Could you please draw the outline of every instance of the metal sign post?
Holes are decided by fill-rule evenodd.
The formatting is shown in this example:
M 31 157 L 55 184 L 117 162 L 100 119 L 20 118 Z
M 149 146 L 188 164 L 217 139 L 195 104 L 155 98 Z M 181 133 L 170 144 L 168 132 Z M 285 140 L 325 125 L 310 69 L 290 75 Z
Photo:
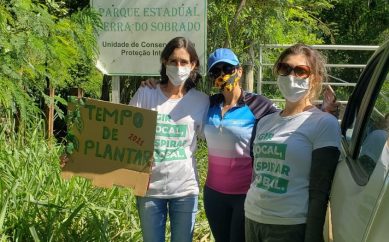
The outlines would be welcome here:
M 120 103 L 120 76 L 112 76 L 112 94 L 111 101 L 114 103 Z

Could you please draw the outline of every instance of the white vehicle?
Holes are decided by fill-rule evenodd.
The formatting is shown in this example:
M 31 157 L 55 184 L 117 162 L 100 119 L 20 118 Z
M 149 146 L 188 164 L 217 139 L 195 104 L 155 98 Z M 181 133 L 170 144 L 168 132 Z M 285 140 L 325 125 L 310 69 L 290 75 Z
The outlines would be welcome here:
M 388 136 L 389 114 L 389 40 L 372 55 L 349 99 L 341 124 L 342 134 L 342 152 L 332 185 L 330 203 L 329 230 L 328 241 L 341 242 L 382 242 L 389 241 L 389 140 Z

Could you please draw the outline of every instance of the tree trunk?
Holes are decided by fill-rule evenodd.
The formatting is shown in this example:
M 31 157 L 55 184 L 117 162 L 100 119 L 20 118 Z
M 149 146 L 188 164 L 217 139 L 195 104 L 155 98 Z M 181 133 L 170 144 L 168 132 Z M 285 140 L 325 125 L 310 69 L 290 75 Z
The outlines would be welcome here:
M 235 35 L 233 33 L 239 16 L 241 12 L 245 6 L 246 2 L 246 0 L 241 0 L 241 1 L 235 13 L 235 15 L 233 21 L 230 23 L 228 31 L 228 35 L 226 36 L 231 36 Z M 223 47 L 225 48 L 229 48 L 230 46 L 231 41 L 229 37 L 227 37 L 224 43 Z
M 48 139 L 52 138 L 54 133 L 54 97 L 55 93 L 54 89 L 51 84 L 48 84 L 47 92 L 48 92 L 49 99 L 49 103 L 46 108 L 46 119 L 47 137 Z
M 254 82 L 254 64 L 255 56 L 254 52 L 253 43 L 251 43 L 250 46 L 249 50 L 250 60 L 245 67 L 245 75 L 243 89 L 249 92 L 253 92 Z

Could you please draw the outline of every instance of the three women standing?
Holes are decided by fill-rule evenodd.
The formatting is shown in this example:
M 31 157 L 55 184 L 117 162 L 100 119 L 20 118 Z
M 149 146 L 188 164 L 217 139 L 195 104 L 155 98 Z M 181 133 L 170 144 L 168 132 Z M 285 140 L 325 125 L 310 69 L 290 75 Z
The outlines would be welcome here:
M 243 72 L 236 55 L 229 49 L 218 49 L 210 55 L 208 62 L 208 74 L 221 92 L 210 98 L 210 105 L 204 131 L 208 146 L 208 154 L 209 162 L 207 179 L 204 190 L 204 204 L 207 218 L 216 241 L 244 241 L 246 236 L 246 241 L 321 241 L 323 236 L 323 227 L 330 186 L 339 155 L 340 131 L 336 118 L 316 108 L 313 104 L 313 100 L 319 92 L 325 73 L 324 61 L 318 52 L 305 45 L 297 44 L 284 51 L 279 58 L 274 69 L 278 76 L 277 81 L 282 94 L 286 100 L 286 108 L 278 113 L 271 101 L 263 96 L 243 91 L 239 84 Z M 142 228 L 145 234 L 144 226 L 147 216 L 142 214 L 142 207 L 148 206 L 138 197 Z M 164 180 L 165 172 L 160 175 L 153 175 L 150 188 Z M 153 96 L 161 87 L 155 89 L 142 88 L 143 92 L 151 92 L 145 96 Z M 190 108 L 207 108 L 208 103 L 196 107 L 194 100 Z M 163 82 L 164 62 L 161 57 L 163 63 L 161 73 Z M 165 225 L 166 216 L 161 218 Z M 152 189 L 147 195 L 153 195 Z M 244 213 L 247 219 L 244 223 Z M 174 230 L 172 226 L 172 240 Z M 251 187 L 246 197 L 251 182 Z

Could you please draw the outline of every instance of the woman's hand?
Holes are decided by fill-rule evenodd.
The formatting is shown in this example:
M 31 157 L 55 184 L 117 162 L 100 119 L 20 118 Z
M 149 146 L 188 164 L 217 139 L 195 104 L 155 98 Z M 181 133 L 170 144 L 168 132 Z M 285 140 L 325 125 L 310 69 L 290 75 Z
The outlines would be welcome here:
M 330 113 L 337 117 L 338 117 L 339 113 L 340 102 L 337 102 L 336 94 L 330 85 L 326 85 L 324 86 L 323 97 L 322 110 L 326 112 Z
M 63 168 L 64 168 L 69 161 L 69 158 L 67 154 L 64 154 L 59 157 L 60 159 L 60 167 Z
M 147 87 L 153 89 L 155 89 L 158 83 L 158 80 L 157 80 L 153 78 L 148 78 L 150 79 L 147 79 L 143 81 L 141 81 L 141 87 Z

